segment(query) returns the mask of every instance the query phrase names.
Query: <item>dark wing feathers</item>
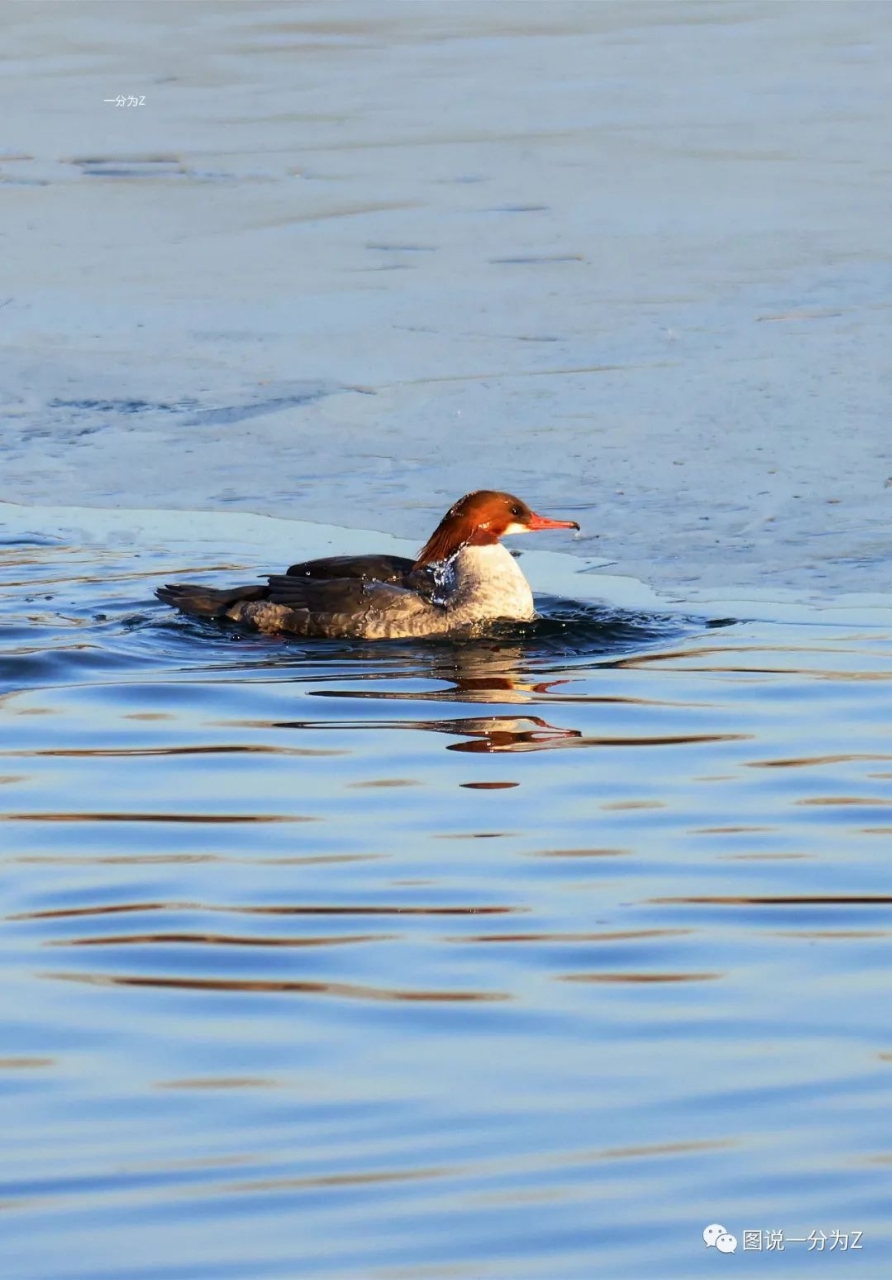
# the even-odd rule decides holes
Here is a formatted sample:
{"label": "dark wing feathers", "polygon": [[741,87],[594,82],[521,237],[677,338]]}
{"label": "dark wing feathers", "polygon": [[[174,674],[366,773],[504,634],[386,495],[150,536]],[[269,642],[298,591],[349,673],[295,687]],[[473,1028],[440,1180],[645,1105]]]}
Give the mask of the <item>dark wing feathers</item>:
{"label": "dark wing feathers", "polygon": [[295,564],[288,568],[285,575],[323,579],[358,578],[367,581],[376,581],[402,585],[404,579],[412,572],[413,562],[405,557],[382,555],[367,555],[363,556],[343,556],[325,557]]}
{"label": "dark wing feathers", "polygon": [[264,585],[249,585],[227,589],[217,589],[197,584],[166,584],[156,591],[156,596],[161,600],[184,612],[198,616],[225,617],[228,609],[240,602],[262,601],[268,598],[269,588]]}
{"label": "dark wing feathers", "polygon": [[294,564],[283,574],[270,575],[267,585],[250,585],[222,590],[195,584],[167,584],[156,591],[158,598],[189,614],[212,617],[226,617],[238,605],[264,601],[296,610],[305,610],[318,618],[339,614],[343,620],[355,616],[358,621],[370,609],[385,610],[411,593],[413,599],[431,603],[436,585],[432,570],[425,568],[415,570],[412,560],[404,557],[384,555],[326,557]]}
{"label": "dark wing feathers", "polygon": [[272,603],[281,605],[297,610],[307,610],[313,613],[325,614],[354,612],[369,605],[369,592],[374,590],[374,584],[351,578],[330,579],[302,578],[287,574],[269,576],[268,600]]}
{"label": "dark wing feathers", "polygon": [[429,568],[415,569],[412,561],[404,557],[381,555],[328,557],[292,565],[284,575],[275,575],[270,578],[271,585],[275,579],[277,591],[283,578],[300,582],[318,582],[345,583],[356,586],[363,584],[385,584],[413,590],[430,602],[437,587],[433,570]]}

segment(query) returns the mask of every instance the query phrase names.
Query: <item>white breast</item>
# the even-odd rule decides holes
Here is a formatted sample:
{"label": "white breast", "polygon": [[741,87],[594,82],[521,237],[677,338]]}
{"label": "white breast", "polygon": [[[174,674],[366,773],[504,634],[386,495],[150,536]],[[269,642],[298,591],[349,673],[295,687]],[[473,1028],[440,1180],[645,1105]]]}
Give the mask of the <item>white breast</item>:
{"label": "white breast", "polygon": [[517,562],[501,544],[463,547],[450,563],[444,581],[444,595],[453,626],[493,619],[529,620],[535,617],[532,592]]}

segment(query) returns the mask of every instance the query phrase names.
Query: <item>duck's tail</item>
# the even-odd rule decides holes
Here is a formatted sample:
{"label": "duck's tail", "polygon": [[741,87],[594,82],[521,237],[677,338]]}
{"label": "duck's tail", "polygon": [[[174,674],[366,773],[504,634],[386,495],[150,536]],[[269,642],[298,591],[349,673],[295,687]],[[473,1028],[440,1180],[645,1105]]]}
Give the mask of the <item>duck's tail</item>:
{"label": "duck's tail", "polygon": [[166,584],[158,589],[155,594],[162,601],[187,614],[206,617],[226,617],[235,604],[266,600],[269,592],[268,585],[251,585],[227,589],[216,589],[202,585],[185,583],[181,584]]}

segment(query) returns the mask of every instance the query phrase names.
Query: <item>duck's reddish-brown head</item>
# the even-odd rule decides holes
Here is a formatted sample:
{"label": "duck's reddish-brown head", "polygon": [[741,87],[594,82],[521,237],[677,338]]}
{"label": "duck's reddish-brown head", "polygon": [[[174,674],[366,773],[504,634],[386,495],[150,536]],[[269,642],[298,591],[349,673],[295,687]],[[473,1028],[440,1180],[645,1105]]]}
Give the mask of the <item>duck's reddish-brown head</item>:
{"label": "duck's reddish-brown head", "polygon": [[415,565],[417,568],[447,560],[464,546],[495,544],[504,535],[550,529],[580,529],[576,521],[556,520],[536,514],[522,500],[505,492],[481,490],[467,495],[454,504],[446,514],[420,553]]}

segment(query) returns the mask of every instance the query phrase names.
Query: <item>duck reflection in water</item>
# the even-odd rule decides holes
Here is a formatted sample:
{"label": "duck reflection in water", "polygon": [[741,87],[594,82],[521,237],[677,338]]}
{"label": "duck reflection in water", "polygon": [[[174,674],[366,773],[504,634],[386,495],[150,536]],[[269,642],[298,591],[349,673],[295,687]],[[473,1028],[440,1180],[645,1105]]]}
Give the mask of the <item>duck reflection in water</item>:
{"label": "duck reflection in water", "polygon": [[[522,668],[529,655],[520,644],[495,644],[483,645],[464,645],[424,655],[423,670],[413,661],[411,670],[402,674],[446,682],[446,688],[419,691],[384,689],[380,671],[359,678],[376,681],[375,689],[312,690],[311,696],[334,698],[372,698],[385,700],[433,702],[437,701],[500,704],[528,704],[549,693],[554,686],[570,682],[564,677],[550,681],[533,680]],[[469,740],[450,744],[448,750],[471,752],[535,751],[563,746],[582,737],[581,731],[553,725],[540,716],[505,715],[435,719],[341,722],[335,727],[418,729],[465,737]],[[325,722],[296,721],[277,723],[276,728],[326,728]],[[389,670],[384,678],[395,675]]]}
{"label": "duck reflection in water", "polygon": [[483,753],[532,751],[562,747],[582,738],[581,730],[557,728],[540,717],[511,718],[505,717],[470,718],[425,723],[422,727],[435,729],[442,732],[467,735],[470,740],[449,744],[447,750]]}
{"label": "duck reflection in water", "polygon": [[[532,655],[522,644],[496,644],[453,647],[436,655],[429,651],[421,661],[416,651],[407,662],[405,653],[399,663],[358,673],[341,669],[333,679],[375,684],[373,688],[311,689],[307,696],[343,699],[369,698],[385,701],[436,703],[484,703],[496,706],[522,706],[531,710],[556,705],[565,713],[572,705],[626,702],[639,703],[640,698],[571,691],[554,692],[557,686],[577,683],[572,677],[539,680],[529,668],[534,659],[541,662],[543,655]],[[425,730],[467,739],[450,745],[447,749],[470,752],[530,751],[561,748],[610,748],[669,746],[725,742],[741,738],[735,733],[586,734],[577,729],[553,724],[539,715],[519,715],[514,711],[487,716],[416,719],[299,720],[274,722],[271,727],[318,731],[333,730]],[[432,680],[442,682],[445,687],[414,690],[389,688],[390,680]],[[616,659],[607,659],[605,665],[617,665]],[[581,668],[590,675],[591,666]]]}

